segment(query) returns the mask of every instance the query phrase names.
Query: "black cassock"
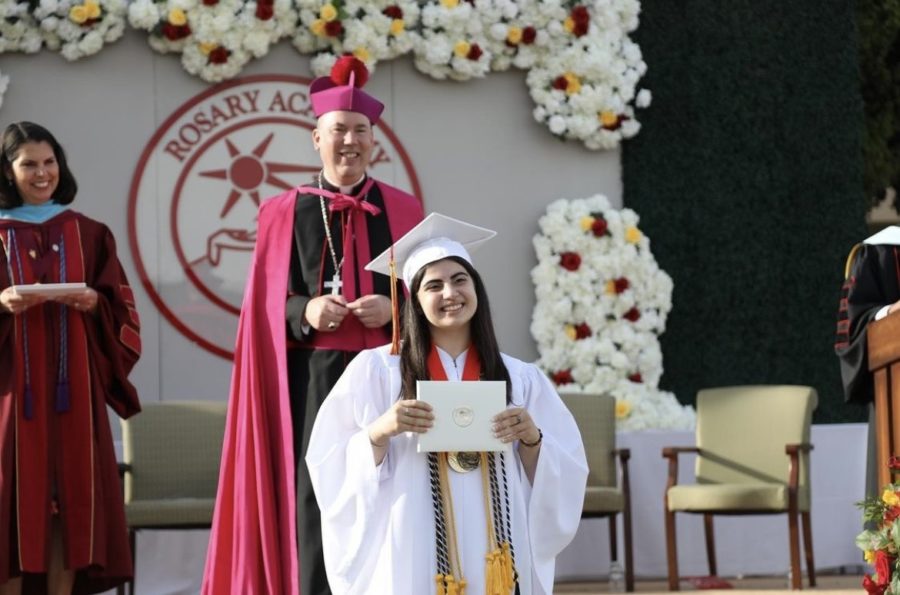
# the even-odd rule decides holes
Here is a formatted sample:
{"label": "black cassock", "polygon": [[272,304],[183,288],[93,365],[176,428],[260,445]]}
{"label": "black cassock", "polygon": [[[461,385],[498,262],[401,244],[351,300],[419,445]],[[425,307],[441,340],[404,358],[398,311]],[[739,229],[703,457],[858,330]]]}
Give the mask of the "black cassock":
{"label": "black cassock", "polygon": [[839,358],[845,397],[847,402],[870,403],[874,400],[873,379],[868,367],[867,348],[867,327],[880,309],[900,300],[900,246],[887,244],[862,244],[851,257],[850,270],[843,287],[838,317],[835,351]]}
{"label": "black cassock", "polygon": [[[290,394],[296,468],[297,510],[297,534],[300,565],[300,594],[317,595],[330,593],[324,568],[320,516],[305,460],[310,434],[320,406],[351,360],[357,355],[358,351],[313,349],[307,344],[316,330],[310,329],[310,335],[303,334],[302,319],[307,302],[313,297],[332,292],[322,285],[333,278],[335,269],[325,230],[319,195],[299,194],[296,201],[291,262],[288,285],[291,295],[286,304],[287,336],[294,346],[287,351],[289,390]],[[366,216],[371,256],[377,256],[393,243],[381,193],[376,183],[368,192],[366,200],[383,211],[379,216]],[[343,254],[341,212],[329,213],[331,237],[336,259],[340,264]],[[390,298],[390,278],[383,275],[373,275],[374,292]],[[335,192],[340,191],[323,180],[323,188]],[[355,195],[362,189],[362,182],[348,194]],[[390,342],[390,322],[386,329],[386,342]],[[361,287],[358,278],[355,287]]]}

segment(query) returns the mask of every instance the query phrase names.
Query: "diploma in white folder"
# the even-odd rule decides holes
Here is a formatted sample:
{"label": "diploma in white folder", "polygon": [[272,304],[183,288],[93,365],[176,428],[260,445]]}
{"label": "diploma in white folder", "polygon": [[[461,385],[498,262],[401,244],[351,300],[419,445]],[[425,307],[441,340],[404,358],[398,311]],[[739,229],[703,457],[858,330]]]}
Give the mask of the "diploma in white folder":
{"label": "diploma in white folder", "polygon": [[432,405],[435,418],[433,427],[418,437],[418,452],[491,451],[509,451],[511,446],[494,437],[492,429],[492,419],[506,408],[506,383],[502,381],[465,381],[459,382],[437,381],[417,381],[417,398]]}
{"label": "diploma in white folder", "polygon": [[39,295],[48,297],[68,295],[80,294],[87,288],[86,284],[82,282],[76,283],[41,283],[22,285],[16,285],[12,286],[13,291],[20,295]]}

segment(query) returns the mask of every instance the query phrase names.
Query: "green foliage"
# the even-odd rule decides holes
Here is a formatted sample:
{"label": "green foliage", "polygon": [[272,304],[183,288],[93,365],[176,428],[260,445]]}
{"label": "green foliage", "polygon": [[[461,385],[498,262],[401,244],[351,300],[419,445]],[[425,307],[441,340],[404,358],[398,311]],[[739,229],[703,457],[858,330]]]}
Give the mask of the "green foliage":
{"label": "green foliage", "polygon": [[624,205],[640,213],[642,230],[651,238],[658,263],[674,280],[673,309],[661,339],[665,369],[660,388],[673,391],[682,402],[693,403],[697,390],[706,387],[766,383],[809,384],[820,392],[815,422],[862,421],[866,410],[843,403],[838,361],[832,350],[845,258],[853,244],[865,236],[861,133],[863,113],[859,87],[853,4],[848,0],[694,0],[642,0],[641,26],[635,34],[649,68],[644,85],[653,91],[653,105],[641,114],[642,131],[623,147]]}
{"label": "green foliage", "polygon": [[[862,96],[865,104],[864,179],[867,202],[877,202],[884,198],[885,189],[890,186],[900,189],[900,0],[857,0],[856,13],[859,35],[859,59]],[[900,194],[895,201],[895,207],[900,213]]]}

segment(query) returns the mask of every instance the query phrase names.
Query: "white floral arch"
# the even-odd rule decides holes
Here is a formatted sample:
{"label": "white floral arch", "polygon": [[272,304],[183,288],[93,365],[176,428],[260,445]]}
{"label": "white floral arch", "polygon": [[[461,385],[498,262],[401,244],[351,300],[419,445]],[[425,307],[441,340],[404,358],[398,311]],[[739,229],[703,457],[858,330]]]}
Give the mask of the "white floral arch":
{"label": "white floral arch", "polygon": [[300,52],[313,55],[312,68],[316,75],[325,75],[338,55],[355,54],[373,70],[377,63],[411,53],[418,70],[437,79],[468,80],[513,67],[527,71],[526,81],[535,106],[533,116],[561,139],[580,140],[588,149],[611,149],[641,129],[634,110],[650,105],[651,92],[637,87],[647,68],[639,47],[628,37],[639,25],[640,0],[85,0],[0,0],[0,52],[36,52],[44,48],[59,52],[70,61],[89,56],[121,37],[127,24],[147,32],[150,47],[159,52],[180,54],[183,68],[206,81],[216,82],[237,76],[250,59],[265,56],[272,44],[289,37]]}
{"label": "white floral arch", "polygon": [[692,407],[681,405],[672,393],[659,390],[658,384],[663,372],[662,357],[658,337],[665,329],[666,318],[672,306],[673,281],[658,266],[650,250],[650,240],[638,229],[639,218],[632,209],[613,209],[605,196],[597,195],[586,199],[560,199],[549,205],[546,214],[539,221],[540,231],[533,240],[539,263],[531,272],[537,298],[530,331],[537,343],[540,366],[561,391],[610,394],[616,398],[617,428],[621,430],[640,430],[656,428],[693,428],[696,416]]}

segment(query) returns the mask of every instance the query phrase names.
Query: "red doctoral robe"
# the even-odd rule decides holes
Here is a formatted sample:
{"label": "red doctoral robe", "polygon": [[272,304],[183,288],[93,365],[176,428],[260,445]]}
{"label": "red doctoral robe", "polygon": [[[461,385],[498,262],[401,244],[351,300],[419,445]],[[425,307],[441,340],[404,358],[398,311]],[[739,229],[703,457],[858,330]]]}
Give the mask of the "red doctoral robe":
{"label": "red doctoral robe", "polygon": [[[97,291],[99,299],[95,314],[83,313],[50,300],[19,315],[0,313],[0,540],[0,583],[22,573],[46,572],[52,510],[58,508],[63,534],[66,567],[77,569],[74,593],[96,593],[120,584],[133,574],[122,493],[106,405],[125,418],[141,410],[135,389],[126,377],[140,356],[139,320],[134,305],[134,296],[117,257],[113,236],[106,226],[69,209],[40,224],[0,219],[0,290],[14,284],[82,282]],[[42,593],[47,583],[41,577],[26,577],[23,593]]]}
{"label": "red doctoral robe", "polygon": [[[286,304],[297,188],[265,201],[259,211],[257,240],[243,301],[237,336],[219,483],[202,589],[203,595],[299,595],[299,570],[296,534],[296,496],[293,433],[286,362],[287,358]],[[382,195],[394,242],[422,219],[422,204],[414,197],[384,183],[376,182]],[[379,343],[347,346],[355,350],[377,346],[386,342],[382,334],[372,333]],[[337,348],[325,334],[320,348]],[[372,275],[361,269],[367,262],[360,262],[357,267],[361,275]]]}

